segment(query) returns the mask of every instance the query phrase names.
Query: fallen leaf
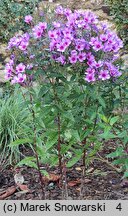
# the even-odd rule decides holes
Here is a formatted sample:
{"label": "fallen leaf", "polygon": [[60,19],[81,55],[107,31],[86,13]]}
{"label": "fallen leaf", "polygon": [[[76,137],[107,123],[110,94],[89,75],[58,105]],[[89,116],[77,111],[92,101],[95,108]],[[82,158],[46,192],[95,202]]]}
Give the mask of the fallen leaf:
{"label": "fallen leaf", "polygon": [[19,184],[17,184],[21,191],[30,191],[27,185],[21,184],[17,183]]}
{"label": "fallen leaf", "polygon": [[[68,182],[68,186],[72,187],[77,185],[80,184],[81,184],[81,179],[79,179],[72,181]],[[85,179],[84,183],[86,184],[91,182],[91,180],[89,179]]]}
{"label": "fallen leaf", "polygon": [[42,177],[42,178],[44,182],[49,182],[47,183],[52,182],[58,182],[60,180],[60,176],[58,175],[56,175],[52,173],[50,173],[49,176],[46,176]]}
{"label": "fallen leaf", "polygon": [[77,185],[81,183],[81,180],[79,179],[77,180],[76,180],[68,182],[68,186],[72,187]]}
{"label": "fallen leaf", "polygon": [[92,173],[94,170],[93,166],[92,168],[88,169],[87,172],[88,173]]}
{"label": "fallen leaf", "polygon": [[84,183],[87,184],[91,182],[93,180],[89,179],[85,179]]}
{"label": "fallen leaf", "polygon": [[20,173],[16,173],[14,176],[14,179],[16,184],[23,184],[24,180],[24,179],[23,175],[19,172]]}
{"label": "fallen leaf", "polygon": [[79,167],[76,167],[75,170],[77,171],[81,171],[83,170]]}
{"label": "fallen leaf", "polygon": [[11,187],[10,186],[7,190],[2,193],[2,195],[0,195],[0,200],[4,200],[5,199],[14,193],[15,193],[16,189],[16,187],[14,186]]}
{"label": "fallen leaf", "polygon": [[80,188],[76,188],[76,191],[80,192],[81,189]]}

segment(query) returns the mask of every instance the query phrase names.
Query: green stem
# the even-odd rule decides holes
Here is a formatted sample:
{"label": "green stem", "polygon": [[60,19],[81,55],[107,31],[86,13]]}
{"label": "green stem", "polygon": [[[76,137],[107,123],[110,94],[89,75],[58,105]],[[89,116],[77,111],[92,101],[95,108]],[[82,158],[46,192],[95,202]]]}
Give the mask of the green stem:
{"label": "green stem", "polygon": [[[58,142],[57,146],[58,154],[58,160],[59,164],[60,174],[62,174],[62,162],[61,147],[61,136],[60,138],[61,130],[61,121],[60,114],[58,111],[57,118],[58,132]],[[55,83],[51,81],[51,80],[48,76],[49,81],[51,84],[53,88],[54,97],[56,105],[59,105],[59,101],[57,92],[55,86],[55,85],[59,83],[59,82],[57,79]]]}
{"label": "green stem", "polygon": [[[28,105],[28,108],[31,114],[32,114],[33,126],[33,136],[34,134],[33,140],[34,152],[36,160],[37,168],[39,176],[40,184],[41,182],[42,195],[45,200],[45,194],[44,187],[45,189],[44,185],[45,187],[43,180],[40,167],[38,154],[37,151],[37,137],[36,139],[37,135],[37,132],[35,120],[36,119],[35,112],[33,108],[33,98],[30,92],[29,93],[30,99],[31,109]],[[25,95],[22,90],[21,90],[23,97],[26,103],[26,99]]]}

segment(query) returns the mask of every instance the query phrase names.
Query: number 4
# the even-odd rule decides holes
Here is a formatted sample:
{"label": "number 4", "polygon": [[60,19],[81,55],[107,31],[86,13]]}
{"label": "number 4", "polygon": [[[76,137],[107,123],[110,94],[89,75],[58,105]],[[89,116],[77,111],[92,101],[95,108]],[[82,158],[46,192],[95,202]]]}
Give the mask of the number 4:
{"label": "number 4", "polygon": [[119,203],[116,208],[117,209],[120,211],[122,210],[121,203]]}

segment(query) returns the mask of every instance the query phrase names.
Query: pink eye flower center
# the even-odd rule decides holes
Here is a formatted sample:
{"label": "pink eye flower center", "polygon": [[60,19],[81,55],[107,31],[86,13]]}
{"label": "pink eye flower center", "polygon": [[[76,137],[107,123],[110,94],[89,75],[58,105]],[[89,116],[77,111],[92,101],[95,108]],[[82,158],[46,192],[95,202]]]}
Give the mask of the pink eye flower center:
{"label": "pink eye flower center", "polygon": [[100,44],[97,44],[96,47],[99,48],[100,48]]}

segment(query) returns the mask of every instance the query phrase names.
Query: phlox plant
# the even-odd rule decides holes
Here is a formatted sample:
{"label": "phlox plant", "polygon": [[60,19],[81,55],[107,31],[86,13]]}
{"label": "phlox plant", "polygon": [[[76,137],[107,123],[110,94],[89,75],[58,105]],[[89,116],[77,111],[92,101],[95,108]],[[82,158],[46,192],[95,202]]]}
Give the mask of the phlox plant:
{"label": "phlox plant", "polygon": [[[19,84],[33,118],[33,144],[35,151],[35,156],[36,160],[32,157],[19,162],[19,165],[30,162],[31,158],[32,166],[36,162],[34,166],[38,169],[41,183],[43,184],[41,176],[42,171],[40,167],[40,161],[47,164],[54,165],[59,161],[60,174],[63,174],[64,166],[71,167],[82,158],[83,170],[83,178],[85,175],[85,168],[89,162],[95,158],[95,154],[100,150],[102,143],[98,123],[106,107],[105,101],[102,95],[101,87],[106,83],[110,83],[111,86],[122,74],[118,61],[120,49],[123,47],[123,43],[116,33],[110,29],[107,24],[99,20],[97,16],[91,11],[75,11],[73,12],[69,9],[58,6],[53,14],[51,14],[49,20],[46,13],[37,18],[38,22],[30,15],[26,16],[24,20],[30,27],[29,31],[22,34],[18,34],[9,40],[8,48],[11,53],[10,60],[5,67],[5,77],[12,85]],[[72,155],[69,160],[69,151]],[[80,189],[82,194],[83,187]]]}

